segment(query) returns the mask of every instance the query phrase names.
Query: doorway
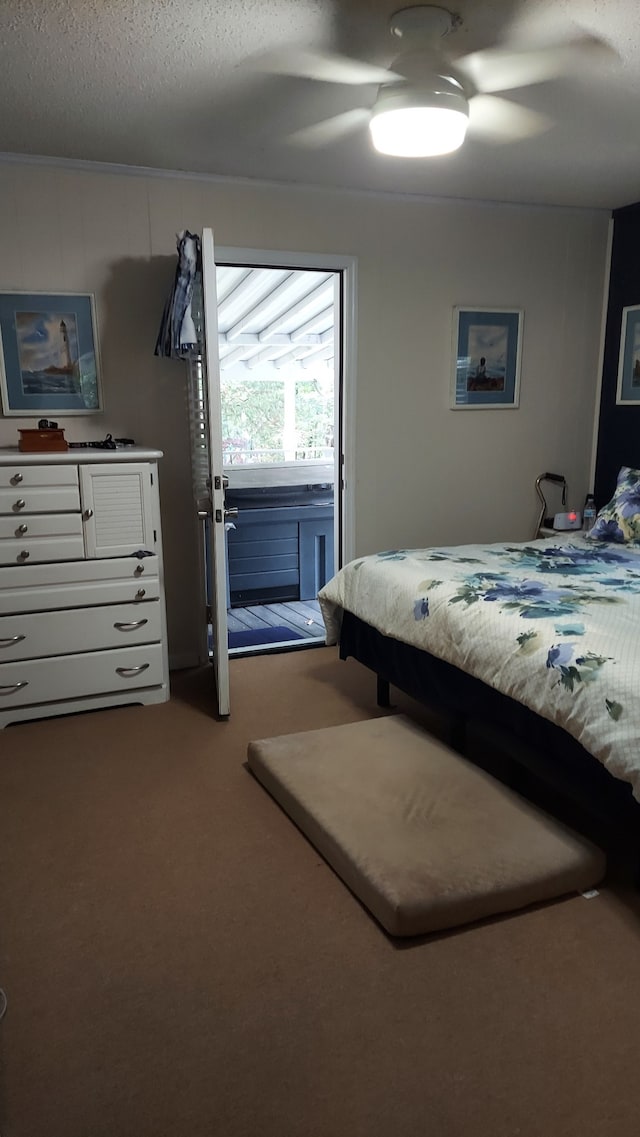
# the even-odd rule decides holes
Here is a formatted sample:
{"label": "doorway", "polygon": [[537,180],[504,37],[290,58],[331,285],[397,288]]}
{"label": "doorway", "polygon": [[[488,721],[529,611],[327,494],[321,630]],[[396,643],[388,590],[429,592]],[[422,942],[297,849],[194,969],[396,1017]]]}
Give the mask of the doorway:
{"label": "doorway", "polygon": [[324,629],[316,593],[349,556],[351,519],[347,501],[347,439],[348,379],[345,304],[354,290],[355,263],[303,254],[258,254],[218,248],[216,262],[218,333],[227,541],[227,618],[230,655],[297,649],[324,643]]}

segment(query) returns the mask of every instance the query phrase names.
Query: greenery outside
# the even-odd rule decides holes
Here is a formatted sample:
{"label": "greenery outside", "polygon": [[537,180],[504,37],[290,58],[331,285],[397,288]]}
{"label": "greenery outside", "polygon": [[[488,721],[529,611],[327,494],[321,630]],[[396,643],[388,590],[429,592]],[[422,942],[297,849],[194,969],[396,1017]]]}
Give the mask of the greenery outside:
{"label": "greenery outside", "polygon": [[[287,378],[267,379],[222,378],[221,398],[224,463],[230,465],[283,462],[289,460],[329,457],[333,448],[334,420],[333,385],[333,372],[327,368],[326,374],[302,379]],[[287,439],[285,431],[285,383],[295,383],[295,421],[294,438]]]}

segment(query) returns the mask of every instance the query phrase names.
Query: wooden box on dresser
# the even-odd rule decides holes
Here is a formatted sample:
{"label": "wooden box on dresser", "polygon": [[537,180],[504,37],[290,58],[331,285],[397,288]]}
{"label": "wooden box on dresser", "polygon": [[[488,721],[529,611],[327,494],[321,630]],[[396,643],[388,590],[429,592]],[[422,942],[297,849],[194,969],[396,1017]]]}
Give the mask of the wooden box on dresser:
{"label": "wooden box on dresser", "polygon": [[136,447],[113,450],[72,449],[64,453],[20,453],[17,448],[0,449],[0,728],[17,721],[129,703],[156,703],[169,699],[169,685],[157,462],[163,452]]}

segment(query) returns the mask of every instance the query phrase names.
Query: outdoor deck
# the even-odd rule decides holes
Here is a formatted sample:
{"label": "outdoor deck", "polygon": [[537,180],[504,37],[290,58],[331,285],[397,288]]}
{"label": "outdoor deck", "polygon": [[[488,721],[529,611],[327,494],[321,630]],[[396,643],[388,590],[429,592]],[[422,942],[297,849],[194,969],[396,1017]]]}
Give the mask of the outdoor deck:
{"label": "outdoor deck", "polygon": [[[318,600],[306,600],[229,609],[227,614],[229,637],[229,650],[231,654],[248,651],[263,651],[276,646],[280,647],[283,643],[290,643],[300,647],[325,642],[325,631]],[[234,633],[255,633],[250,637],[252,642],[234,646]],[[281,640],[273,641],[273,628],[286,629],[290,634],[290,640],[284,633]],[[265,633],[265,642],[260,641],[260,633],[263,629]]]}

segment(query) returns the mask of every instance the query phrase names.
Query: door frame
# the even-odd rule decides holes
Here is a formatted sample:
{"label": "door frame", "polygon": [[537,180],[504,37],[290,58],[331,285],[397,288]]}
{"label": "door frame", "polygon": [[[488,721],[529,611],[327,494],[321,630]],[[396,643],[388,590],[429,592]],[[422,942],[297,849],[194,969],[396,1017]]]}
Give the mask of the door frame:
{"label": "door frame", "polygon": [[238,264],[259,268],[286,268],[325,271],[339,273],[342,287],[340,310],[339,342],[336,357],[338,361],[339,386],[336,407],[337,436],[335,440],[336,451],[335,464],[334,502],[338,501],[338,509],[334,504],[335,550],[336,569],[354,558],[355,510],[355,408],[357,361],[357,258],[344,255],[257,249],[216,244],[216,265]]}

